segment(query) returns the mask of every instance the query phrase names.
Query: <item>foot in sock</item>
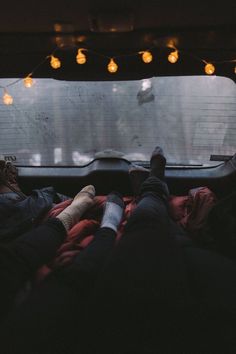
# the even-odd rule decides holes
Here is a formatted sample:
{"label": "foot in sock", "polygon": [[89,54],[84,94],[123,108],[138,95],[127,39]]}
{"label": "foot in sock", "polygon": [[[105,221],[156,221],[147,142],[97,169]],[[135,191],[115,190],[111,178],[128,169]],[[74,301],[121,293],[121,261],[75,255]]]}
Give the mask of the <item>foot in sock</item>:
{"label": "foot in sock", "polygon": [[71,229],[80,219],[83,214],[93,205],[94,201],[95,194],[95,190],[94,186],[90,185],[84,187],[74,198],[71,204],[60,213],[56,218],[60,219],[64,226],[67,231]]}
{"label": "foot in sock", "polygon": [[152,153],[150,161],[150,176],[154,176],[159,178],[163,180],[164,178],[165,173],[166,159],[164,155],[163,151],[161,147],[157,146]]}
{"label": "foot in sock", "polygon": [[100,228],[101,227],[106,227],[110,228],[116,232],[117,232],[118,227],[120,224],[123,216],[124,210],[124,203],[121,195],[117,192],[111,192],[107,197],[106,203],[105,204],[104,213],[102,219]]}
{"label": "foot in sock", "polygon": [[134,165],[129,169],[129,176],[131,184],[133,190],[134,196],[138,196],[140,193],[141,186],[142,184],[146,179],[149,175],[149,170],[143,167]]}

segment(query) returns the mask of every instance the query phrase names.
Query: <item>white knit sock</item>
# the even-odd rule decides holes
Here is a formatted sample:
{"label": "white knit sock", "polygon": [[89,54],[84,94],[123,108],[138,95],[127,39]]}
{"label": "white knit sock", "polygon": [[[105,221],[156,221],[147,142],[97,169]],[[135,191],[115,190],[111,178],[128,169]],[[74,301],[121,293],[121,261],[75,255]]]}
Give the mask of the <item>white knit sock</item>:
{"label": "white knit sock", "polygon": [[106,227],[110,228],[116,232],[117,232],[118,226],[119,226],[123,216],[124,208],[124,203],[121,196],[116,192],[112,192],[107,196],[107,200],[105,204],[104,214],[101,223],[101,227]]}

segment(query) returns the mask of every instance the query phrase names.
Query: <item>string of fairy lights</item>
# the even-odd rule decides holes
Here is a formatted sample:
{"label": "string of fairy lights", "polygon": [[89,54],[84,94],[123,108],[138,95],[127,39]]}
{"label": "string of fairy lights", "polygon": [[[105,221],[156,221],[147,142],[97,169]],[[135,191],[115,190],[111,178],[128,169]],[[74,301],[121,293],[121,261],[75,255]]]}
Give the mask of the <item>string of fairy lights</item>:
{"label": "string of fairy lights", "polygon": [[[62,66],[62,62],[56,55],[56,50],[51,54],[46,56],[43,61],[39,64],[28,74],[23,78],[18,79],[9,84],[5,86],[0,86],[3,91],[2,101],[5,105],[9,105],[13,104],[13,98],[9,91],[9,87],[14,85],[20,81],[22,81],[25,87],[29,89],[35,84],[35,79],[34,81],[33,76],[36,70],[47,61],[49,61],[50,65],[54,70],[58,70]],[[93,52],[92,50],[84,48],[78,48],[77,53],[75,58],[78,65],[82,65],[86,64],[87,60],[86,53],[91,52],[104,57],[108,59],[107,69],[109,73],[114,74],[119,70],[117,62],[117,56],[111,57],[106,56],[102,54]],[[204,64],[203,68],[206,75],[212,75],[215,73],[216,69],[215,65],[219,63],[235,63],[234,70],[235,75],[236,73],[236,59],[226,60],[218,62],[212,61],[210,62],[203,59],[195,56],[195,58]],[[139,55],[141,58],[144,64],[150,64],[153,60],[153,55],[151,50],[144,50],[135,53],[132,55]],[[174,64],[178,61],[181,51],[175,47],[171,45],[171,51],[167,57],[169,63]]]}

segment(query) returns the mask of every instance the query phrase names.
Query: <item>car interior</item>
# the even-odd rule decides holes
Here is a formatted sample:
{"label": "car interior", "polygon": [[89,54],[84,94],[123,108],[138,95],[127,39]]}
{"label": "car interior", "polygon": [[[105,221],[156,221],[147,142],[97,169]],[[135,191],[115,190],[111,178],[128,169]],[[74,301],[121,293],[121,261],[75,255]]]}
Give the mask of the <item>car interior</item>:
{"label": "car interior", "polygon": [[[116,191],[124,197],[126,222],[138,200],[130,175],[130,168],[142,168],[143,177],[149,176],[151,153],[156,146],[162,147],[166,160],[165,178],[170,192],[169,205],[174,221],[187,230],[187,235],[209,250],[213,243],[216,251],[235,261],[236,257],[236,85],[236,2],[232,0],[223,2],[203,2],[151,0],[147,1],[121,0],[86,0],[57,0],[41,1],[23,0],[10,3],[6,2],[1,3],[0,20],[0,174],[2,162],[9,162],[17,168],[19,190],[10,188],[23,198],[35,198],[34,191],[51,187],[60,195],[59,200],[52,202],[43,217],[26,219],[22,228],[34,226],[57,214],[61,205],[65,208],[74,196],[85,186],[92,184],[96,191],[97,203],[88,218],[77,223],[76,238],[74,229],[68,231],[67,238],[52,261],[38,270],[39,282],[52,271],[74,257],[88,245],[100,224],[103,207],[110,191]],[[205,238],[205,224],[212,228],[212,239]],[[11,230],[11,222],[6,225],[3,208],[0,217],[4,227]],[[235,349],[235,335],[230,332],[224,337],[232,340]],[[35,316],[44,323],[40,308]],[[229,292],[232,302],[235,310],[235,295]],[[62,325],[66,325],[63,316],[66,312],[62,307]],[[157,353],[149,348],[147,342],[146,353]],[[0,240],[5,235],[0,228]],[[15,229],[16,234],[20,229],[18,223]],[[220,208],[212,210],[216,203]],[[216,282],[220,294],[221,285]],[[124,353],[135,353],[127,349]],[[213,235],[220,235],[218,241]],[[18,326],[24,332],[23,324]]]}
{"label": "car interior", "polygon": [[166,179],[172,194],[186,194],[190,188],[208,185],[220,198],[234,189],[236,160],[235,116],[236,106],[235,74],[236,70],[235,33],[236,4],[231,0],[223,7],[216,3],[210,5],[157,1],[139,3],[132,1],[72,1],[68,3],[58,0],[43,4],[24,0],[15,4],[10,12],[7,3],[2,4],[0,27],[0,57],[2,98],[1,109],[0,152],[4,159],[13,163],[18,167],[20,185],[27,195],[34,188],[52,185],[60,192],[72,196],[83,186],[89,183],[94,184],[98,194],[106,194],[113,188],[126,195],[132,194],[128,173],[131,164],[137,164],[148,169],[150,154],[156,145],[162,146],[167,157]]}

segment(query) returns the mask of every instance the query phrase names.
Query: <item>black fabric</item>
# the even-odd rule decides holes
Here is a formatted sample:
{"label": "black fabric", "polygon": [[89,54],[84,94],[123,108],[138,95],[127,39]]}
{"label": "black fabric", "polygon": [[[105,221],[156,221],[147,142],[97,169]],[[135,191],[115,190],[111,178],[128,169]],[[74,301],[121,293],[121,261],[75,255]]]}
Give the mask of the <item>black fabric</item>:
{"label": "black fabric", "polygon": [[204,239],[208,241],[207,246],[226,256],[236,260],[236,192],[229,195],[221,200],[213,207],[208,216],[207,222],[204,231]]}
{"label": "black fabric", "polygon": [[[159,183],[150,178],[146,180],[143,189],[144,193],[138,207],[131,216],[122,239],[117,247],[112,253],[97,281],[94,293],[88,307],[91,313],[87,318],[93,317],[92,333],[93,341],[84,340],[84,353],[90,343],[90,353],[111,353],[116,354],[136,353],[155,354],[184,353],[193,354],[226,353],[230,354],[236,351],[235,331],[236,327],[236,268],[234,262],[215,253],[199,249],[187,238],[182,230],[169,218],[164,197]],[[87,325],[91,337],[91,319]]]}
{"label": "black fabric", "polygon": [[45,354],[56,354],[63,353],[73,354],[73,349],[76,343],[81,343],[82,339],[87,309],[86,305],[89,295],[92,291],[95,280],[107,256],[110,252],[114,244],[116,234],[112,229],[106,228],[102,228],[97,231],[93,240],[86,249],[79,254],[71,265],[55,271],[33,292],[28,300],[12,312],[4,323],[2,343],[2,349],[1,353],[23,353],[34,354],[38,353]]}
{"label": "black fabric", "polygon": [[186,323],[195,315],[197,323],[198,315],[194,310],[197,304],[194,298],[190,295],[187,282],[187,276],[182,248],[177,240],[176,234],[184,244],[185,238],[178,226],[172,223],[169,217],[166,205],[167,190],[157,178],[149,177],[144,184],[143,193],[140,202],[128,221],[123,237],[110,256],[96,283],[94,292],[96,296],[92,296],[89,308],[91,312],[96,314],[93,319],[93,335],[95,339],[91,342],[85,341],[85,347],[90,343],[90,352],[107,353],[177,353],[178,348],[182,350],[190,347],[191,338],[186,338]]}
{"label": "black fabric", "polygon": [[231,354],[236,352],[235,333],[236,313],[235,309],[236,289],[236,270],[234,262],[214,253],[196,248],[192,242],[186,239],[184,232],[169,218],[167,207],[167,189],[158,178],[150,177],[144,184],[143,195],[127,224],[122,239],[110,254],[114,241],[114,233],[109,235],[109,229],[105,229],[107,236],[95,239],[76,259],[74,263],[52,274],[32,296],[29,300],[9,316],[4,325],[2,344],[4,354],[18,353],[43,354],[75,353],[150,354],[167,354],[178,353],[195,354],[224,353]]}
{"label": "black fabric", "polygon": [[[185,282],[185,272],[180,248],[174,237],[174,233],[169,231],[170,226],[166,206],[162,199],[167,188],[161,188],[162,184],[159,180],[150,178],[150,190],[155,184],[157,193],[146,191],[134,213],[127,224],[123,238],[110,258],[94,289],[94,283],[108,254],[114,244],[114,231],[103,228],[96,235],[93,242],[79,255],[71,265],[52,274],[22,307],[12,314],[5,326],[11,334],[15,348],[24,348],[24,352],[31,352],[36,342],[38,351],[44,353],[64,353],[67,347],[65,342],[76,345],[73,351],[97,353],[109,348],[110,352],[115,353],[115,348],[104,347],[104,343],[109,343],[111,339],[117,339],[120,344],[125,344],[123,340],[132,339],[135,333],[127,330],[130,317],[138,323],[143,319],[145,324],[149,327],[150,316],[146,316],[144,309],[147,305],[149,315],[153,314],[154,305],[158,304],[158,317],[164,320],[167,306],[172,309],[170,319],[173,334],[173,317],[175,328],[180,314],[183,318],[183,309],[189,308],[188,292]],[[96,340],[92,341],[86,336],[89,332]],[[80,336],[78,341],[73,341],[77,332]],[[109,335],[104,337],[99,335],[100,331]],[[63,293],[63,298],[58,298],[59,293]],[[135,313],[139,313],[140,317],[134,317]],[[91,347],[89,343],[94,343],[95,347]],[[114,337],[113,332],[120,335]],[[52,323],[56,328],[51,329]],[[95,333],[91,331],[95,326]],[[157,327],[153,326],[154,333]],[[40,316],[37,314],[40,308]],[[70,353],[73,353],[70,345]],[[8,337],[6,332],[4,338]],[[25,344],[27,337],[27,347]]]}
{"label": "black fabric", "polygon": [[7,243],[11,242],[13,240],[29,230],[33,227],[39,224],[43,216],[52,208],[54,201],[58,201],[58,197],[53,187],[46,187],[48,188],[37,189],[32,191],[31,195],[24,200],[14,202],[6,198],[1,198],[0,194],[0,244]]}
{"label": "black fabric", "polygon": [[37,269],[51,260],[55,256],[56,251],[63,241],[66,235],[65,229],[60,220],[55,218],[47,221],[46,223],[23,235],[9,245],[0,245],[0,280],[1,284],[0,299],[0,320],[4,317],[12,304],[17,292],[27,280],[31,279],[34,276]]}
{"label": "black fabric", "polygon": [[[198,344],[202,346],[198,353],[224,353],[231,354],[236,352],[236,266],[235,262],[214,252],[193,247],[184,247],[183,250],[187,267],[188,281],[190,292],[194,294],[199,306],[199,311],[202,315],[202,321],[199,322],[196,329]],[[188,324],[191,331],[193,322],[192,319]]]}

